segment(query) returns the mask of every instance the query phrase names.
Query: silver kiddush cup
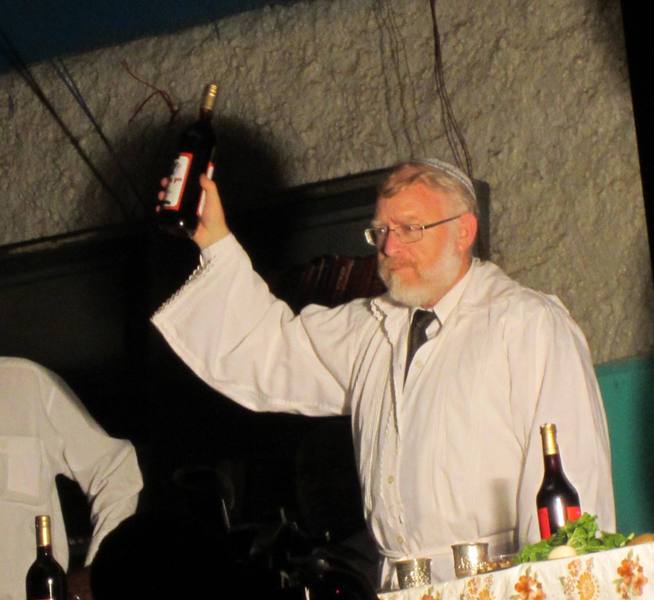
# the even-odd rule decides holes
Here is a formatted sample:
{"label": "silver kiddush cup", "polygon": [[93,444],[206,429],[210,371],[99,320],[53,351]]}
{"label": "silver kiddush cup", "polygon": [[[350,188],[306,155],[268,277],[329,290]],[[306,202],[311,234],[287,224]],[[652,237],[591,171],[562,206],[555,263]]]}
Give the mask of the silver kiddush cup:
{"label": "silver kiddush cup", "polygon": [[406,589],[431,584],[431,558],[408,558],[406,559],[398,560],[393,563],[396,569],[398,583],[400,589]]}
{"label": "silver kiddush cup", "polygon": [[485,566],[488,560],[488,543],[464,543],[452,545],[455,573],[457,578],[462,578],[478,574]]}

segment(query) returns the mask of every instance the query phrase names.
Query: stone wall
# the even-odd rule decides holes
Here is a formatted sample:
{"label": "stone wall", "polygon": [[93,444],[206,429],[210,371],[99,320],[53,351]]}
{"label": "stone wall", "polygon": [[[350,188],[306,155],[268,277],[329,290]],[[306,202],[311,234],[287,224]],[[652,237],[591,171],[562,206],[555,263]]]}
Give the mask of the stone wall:
{"label": "stone wall", "polygon": [[[444,132],[433,68],[434,47],[428,2],[412,0],[316,0],[249,12],[179,33],[151,38],[64,59],[65,65],[111,145],[109,150],[50,64],[32,66],[32,74],[106,183],[102,185],[19,75],[2,75],[0,91],[0,187],[5,215],[0,225],[0,245],[140,218],[154,195],[180,127],[195,117],[202,85],[213,79],[220,85],[216,124],[221,141],[219,180],[233,178],[232,190],[254,185],[256,193],[246,194],[245,203],[266,189],[311,182],[384,167],[414,154],[454,158]],[[472,157],[475,175],[491,186],[491,255],[507,272],[525,284],[559,295],[587,334],[596,363],[651,351],[654,340],[652,278],[620,12],[618,0],[563,0],[482,2],[464,0],[437,3],[448,95]],[[136,115],[136,109],[152,90],[127,71],[168,92],[181,111],[169,125],[170,111],[160,95],[153,96]]]}

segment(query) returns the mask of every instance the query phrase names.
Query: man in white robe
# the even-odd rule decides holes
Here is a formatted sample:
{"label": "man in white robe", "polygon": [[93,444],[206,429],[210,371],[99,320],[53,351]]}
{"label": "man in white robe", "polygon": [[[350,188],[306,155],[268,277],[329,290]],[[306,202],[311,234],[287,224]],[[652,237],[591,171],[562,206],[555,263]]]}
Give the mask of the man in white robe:
{"label": "man in white robe", "polygon": [[138,498],[143,482],[134,447],[129,441],[110,437],[91,416],[74,393],[59,376],[33,361],[16,357],[0,357],[0,600],[23,600],[25,596],[25,576],[36,555],[35,516],[48,514],[51,518],[53,554],[64,570],[68,570],[69,547],[55,477],[61,474],[78,483],[91,504],[90,513],[93,529],[84,567],[68,572],[68,586],[70,597],[91,600],[90,566],[105,536],[136,511]]}
{"label": "man in white robe", "polygon": [[[272,295],[229,230],[214,182],[201,178],[208,200],[194,239],[202,251],[202,266],[152,320],[178,355],[208,384],[248,409],[320,415],[350,415],[366,521],[384,559],[380,585],[387,588],[393,576],[392,559],[431,556],[434,582],[454,578],[451,543],[488,540],[494,555],[540,539],[535,499],[543,476],[540,425],[555,422],[565,471],[580,495],[582,511],[597,515],[600,528],[613,531],[615,523],[607,424],[590,354],[583,334],[558,299],[520,286],[493,264],[473,258],[472,249],[477,231],[477,210],[474,189],[469,178],[458,169],[437,159],[400,164],[382,186],[367,239],[376,246],[380,273],[389,291],[379,298],[355,300],[333,309],[311,304],[295,316],[286,304]],[[418,307],[436,315],[426,331],[426,339],[406,368],[409,324]]]}

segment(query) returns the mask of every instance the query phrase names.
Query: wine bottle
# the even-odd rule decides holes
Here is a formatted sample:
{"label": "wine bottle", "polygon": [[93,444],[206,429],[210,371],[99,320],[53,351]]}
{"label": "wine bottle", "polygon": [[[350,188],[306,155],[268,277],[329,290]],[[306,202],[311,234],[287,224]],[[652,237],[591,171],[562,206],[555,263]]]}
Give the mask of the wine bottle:
{"label": "wine bottle", "polygon": [[176,156],[164,199],[158,203],[156,217],[159,227],[163,230],[176,235],[191,236],[195,233],[204,202],[204,193],[199,182],[200,175],[204,173],[211,179],[214,169],[213,158],[216,140],[211,123],[218,85],[211,83],[205,88],[200,109],[199,118],[183,132],[178,144]]}
{"label": "wine bottle", "polygon": [[66,586],[66,576],[64,571],[52,554],[50,517],[46,515],[40,515],[35,518],[37,557],[28,570],[26,577],[26,600],[66,600],[67,593]]}
{"label": "wine bottle", "polygon": [[538,516],[541,538],[546,540],[568,521],[576,520],[581,514],[579,495],[567,478],[564,472],[558,446],[555,425],[549,423],[542,425],[541,430],[544,464],[544,477],[537,498]]}

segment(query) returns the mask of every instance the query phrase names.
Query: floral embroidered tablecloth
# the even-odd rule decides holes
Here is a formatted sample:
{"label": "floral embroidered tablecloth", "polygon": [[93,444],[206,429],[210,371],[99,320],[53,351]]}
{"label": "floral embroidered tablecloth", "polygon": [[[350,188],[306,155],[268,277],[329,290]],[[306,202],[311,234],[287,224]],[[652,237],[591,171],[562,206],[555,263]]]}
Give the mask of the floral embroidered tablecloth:
{"label": "floral embroidered tablecloth", "polygon": [[586,600],[648,598],[654,599],[654,543],[639,545],[567,558],[525,564],[477,576],[405,590],[380,593],[379,600]]}

